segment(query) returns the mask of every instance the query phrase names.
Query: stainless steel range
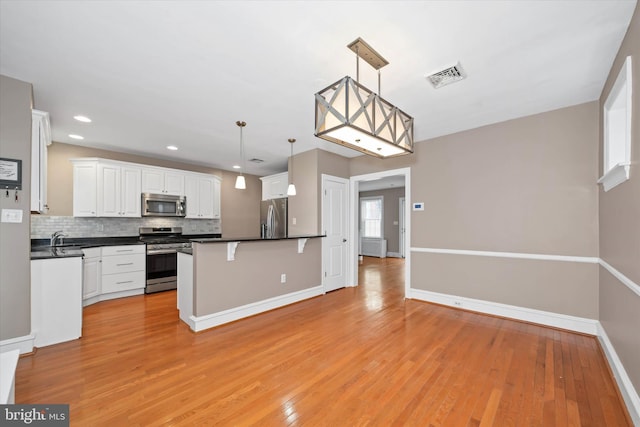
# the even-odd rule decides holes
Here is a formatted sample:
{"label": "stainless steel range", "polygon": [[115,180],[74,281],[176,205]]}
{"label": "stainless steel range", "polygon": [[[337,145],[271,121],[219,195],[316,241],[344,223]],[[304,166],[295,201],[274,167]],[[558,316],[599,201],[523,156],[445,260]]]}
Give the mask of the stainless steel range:
{"label": "stainless steel range", "polygon": [[182,227],[139,227],[139,239],[146,244],[146,282],[145,293],[150,293],[174,289],[177,289],[177,253],[179,249],[187,248],[191,248],[191,242],[186,238],[182,236]]}

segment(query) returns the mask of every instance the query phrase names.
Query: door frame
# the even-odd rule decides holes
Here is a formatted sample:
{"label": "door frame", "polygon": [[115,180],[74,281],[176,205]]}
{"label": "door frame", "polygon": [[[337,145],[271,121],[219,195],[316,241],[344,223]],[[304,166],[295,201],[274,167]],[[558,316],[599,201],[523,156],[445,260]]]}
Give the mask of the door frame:
{"label": "door frame", "polygon": [[358,225],[359,223],[359,216],[358,212],[359,204],[359,182],[400,175],[404,176],[405,188],[405,243],[404,247],[405,257],[405,298],[410,295],[411,279],[410,273],[411,261],[410,243],[411,229],[411,216],[408,208],[411,198],[411,168],[409,167],[353,176],[349,180],[349,219],[350,217],[349,231],[350,235],[347,249],[348,253],[348,259],[347,268],[349,276],[347,286],[358,286],[358,247],[356,243],[359,237]]}
{"label": "door frame", "polygon": [[[399,199],[399,246],[400,254],[401,258],[406,258],[406,250],[405,246],[406,232],[405,226],[406,214],[406,195]],[[406,188],[405,191],[406,194]]]}

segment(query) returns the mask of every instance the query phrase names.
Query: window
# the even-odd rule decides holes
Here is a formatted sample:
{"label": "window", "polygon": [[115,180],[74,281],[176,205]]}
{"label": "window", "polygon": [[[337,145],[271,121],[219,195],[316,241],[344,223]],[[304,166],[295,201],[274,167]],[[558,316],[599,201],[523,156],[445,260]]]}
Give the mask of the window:
{"label": "window", "polygon": [[383,196],[377,197],[365,197],[360,199],[360,223],[361,237],[366,238],[382,238],[383,234],[382,224],[383,216]]}
{"label": "window", "polygon": [[603,163],[603,176],[597,181],[603,185],[605,192],[629,179],[631,141],[632,95],[631,91],[632,85],[632,70],[631,57],[628,55],[607,98],[603,108],[604,132]]}

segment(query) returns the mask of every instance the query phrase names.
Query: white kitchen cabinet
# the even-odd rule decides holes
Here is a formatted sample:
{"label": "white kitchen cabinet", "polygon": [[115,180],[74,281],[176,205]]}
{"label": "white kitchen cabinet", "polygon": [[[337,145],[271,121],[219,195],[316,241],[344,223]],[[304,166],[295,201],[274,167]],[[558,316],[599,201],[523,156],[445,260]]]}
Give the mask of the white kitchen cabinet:
{"label": "white kitchen cabinet", "polygon": [[95,248],[89,248],[83,249],[84,258],[83,259],[83,291],[82,295],[83,299],[83,305],[86,305],[85,301],[100,295],[101,291],[101,250],[100,246]]}
{"label": "white kitchen cabinet", "polygon": [[93,160],[73,160],[73,217],[93,217],[97,216],[97,161]]}
{"label": "white kitchen cabinet", "polygon": [[214,186],[213,193],[213,213],[212,217],[215,219],[221,219],[221,179],[214,179],[213,186]]}
{"label": "white kitchen cabinet", "polygon": [[97,206],[98,217],[141,217],[141,169],[130,166],[122,166],[121,164],[105,162],[98,162],[97,177],[97,193],[98,197]]}
{"label": "white kitchen cabinet", "polygon": [[79,338],[82,332],[82,286],[83,274],[82,257],[70,257],[36,260],[31,260],[31,324],[35,347],[42,347]]}
{"label": "white kitchen cabinet", "polygon": [[144,289],[146,282],[146,266],[145,245],[127,245],[123,246],[110,246],[102,248],[101,283],[101,294],[115,292]]}
{"label": "white kitchen cabinet", "polygon": [[181,196],[185,195],[185,174],[178,171],[174,171],[169,169],[157,168],[144,168],[142,171],[142,193],[162,194],[175,195]]}
{"label": "white kitchen cabinet", "polygon": [[185,178],[185,190],[187,211],[186,218],[203,219],[216,219],[220,218],[220,180],[217,176],[196,174],[187,174]]}
{"label": "white kitchen cabinet", "polygon": [[262,182],[262,200],[268,200],[272,199],[277,198],[287,197],[288,179],[288,172],[284,172],[278,174],[262,177],[260,179]]}
{"label": "white kitchen cabinet", "polygon": [[52,143],[50,126],[49,113],[37,110],[32,110],[32,142],[31,165],[31,203],[30,210],[33,212],[46,213],[47,209],[47,154],[48,146]]}

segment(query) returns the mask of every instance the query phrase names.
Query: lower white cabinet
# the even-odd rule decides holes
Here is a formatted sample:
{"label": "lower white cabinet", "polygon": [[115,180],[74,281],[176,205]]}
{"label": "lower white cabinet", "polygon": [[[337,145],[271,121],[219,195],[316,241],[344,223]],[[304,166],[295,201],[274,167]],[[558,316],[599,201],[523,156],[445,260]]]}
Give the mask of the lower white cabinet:
{"label": "lower white cabinet", "polygon": [[83,261],[81,257],[42,259],[31,261],[31,323],[35,347],[42,347],[79,338],[82,332],[82,301]]}
{"label": "lower white cabinet", "polygon": [[145,245],[124,245],[120,246],[108,246],[83,249],[84,257],[83,266],[82,301],[83,306],[87,306],[97,302],[111,299],[143,294],[146,283],[146,258]]}
{"label": "lower white cabinet", "polygon": [[101,294],[105,293],[144,289],[146,281],[146,264],[145,245],[128,245],[124,246],[110,246],[102,248],[102,257]]}
{"label": "lower white cabinet", "polygon": [[100,295],[101,291],[101,250],[100,246],[95,248],[91,248],[83,249],[84,258],[83,261],[83,301]]}

